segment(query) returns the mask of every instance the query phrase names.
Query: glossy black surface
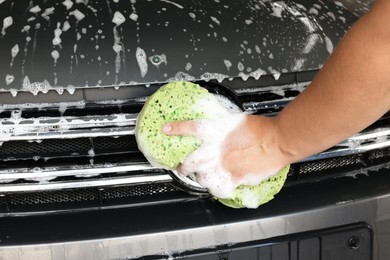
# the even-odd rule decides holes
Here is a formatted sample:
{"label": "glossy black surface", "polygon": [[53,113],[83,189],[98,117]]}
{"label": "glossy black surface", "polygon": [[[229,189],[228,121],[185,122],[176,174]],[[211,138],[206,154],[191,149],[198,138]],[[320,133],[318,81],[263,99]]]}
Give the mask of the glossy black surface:
{"label": "glossy black surface", "polygon": [[33,93],[46,92],[54,87],[60,92],[65,88],[92,86],[109,86],[140,83],[163,82],[174,79],[200,80],[231,78],[240,76],[245,79],[249,76],[257,77],[263,74],[274,74],[276,78],[282,73],[299,71],[318,70],[323,64],[339,40],[357,17],[341,5],[320,0],[268,1],[203,0],[197,1],[177,0],[173,1],[155,0],[109,1],[87,0],[81,1],[21,0],[19,1],[3,1],[0,5],[0,20],[3,24],[0,42],[0,90],[14,89],[28,91]]}

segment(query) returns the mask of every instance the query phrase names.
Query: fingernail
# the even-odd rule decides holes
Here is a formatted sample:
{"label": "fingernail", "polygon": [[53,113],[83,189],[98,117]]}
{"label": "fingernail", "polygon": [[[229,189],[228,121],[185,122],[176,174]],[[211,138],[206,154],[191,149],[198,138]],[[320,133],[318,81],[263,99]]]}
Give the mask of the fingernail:
{"label": "fingernail", "polygon": [[163,132],[167,133],[171,132],[172,127],[170,126],[172,125],[167,124],[163,126]]}

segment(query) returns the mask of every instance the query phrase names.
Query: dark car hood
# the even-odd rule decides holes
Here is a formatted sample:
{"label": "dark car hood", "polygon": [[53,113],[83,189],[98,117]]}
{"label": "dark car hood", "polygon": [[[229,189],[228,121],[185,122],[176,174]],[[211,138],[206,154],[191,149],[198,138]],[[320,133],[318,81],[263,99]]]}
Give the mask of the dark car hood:
{"label": "dark car hood", "polygon": [[337,43],[357,17],[343,7],[340,2],[332,3],[319,0],[273,1],[200,0],[196,1],[178,0],[135,0],[127,1],[121,0],[91,1],[85,0],[43,1],[3,1],[0,5],[0,17],[3,22],[2,33],[0,40],[0,91],[29,91],[35,94],[56,88],[59,93],[65,89],[70,92],[79,87],[86,87],[146,84],[157,82],[166,82],[173,79],[202,80],[241,77],[245,79],[251,76],[257,78],[264,74],[274,74],[276,78],[282,73],[315,70],[321,67]]}

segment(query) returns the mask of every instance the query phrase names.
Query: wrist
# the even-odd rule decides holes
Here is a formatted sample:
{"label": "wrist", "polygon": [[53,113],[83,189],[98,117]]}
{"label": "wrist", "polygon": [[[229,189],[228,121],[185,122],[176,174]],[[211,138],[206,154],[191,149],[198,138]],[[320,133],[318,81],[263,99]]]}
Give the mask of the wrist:
{"label": "wrist", "polygon": [[275,170],[283,168],[289,164],[295,162],[296,154],[293,150],[288,147],[288,143],[285,139],[283,133],[279,127],[278,120],[276,117],[268,117],[249,115],[248,118],[248,127],[253,130],[251,131],[256,133],[256,141],[258,149],[257,153],[258,155],[258,160],[256,160],[256,164],[259,164],[259,167],[264,169],[264,167],[270,170]]}

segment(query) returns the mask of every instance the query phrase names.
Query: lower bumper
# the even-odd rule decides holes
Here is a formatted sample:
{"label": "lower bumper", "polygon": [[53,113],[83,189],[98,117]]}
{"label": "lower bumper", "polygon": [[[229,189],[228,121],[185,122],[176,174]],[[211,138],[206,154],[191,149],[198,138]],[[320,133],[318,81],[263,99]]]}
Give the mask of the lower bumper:
{"label": "lower bumper", "polygon": [[[335,179],[318,183],[288,187],[282,190],[274,200],[256,210],[236,210],[225,207],[209,199],[201,199],[173,204],[144,207],[103,210],[70,214],[51,214],[39,216],[5,217],[0,219],[0,226],[3,230],[0,245],[0,259],[126,259],[148,256],[152,259],[171,259],[201,250],[209,252],[217,257],[219,252],[253,241],[257,243],[272,243],[281,237],[315,231],[332,229],[336,227],[353,225],[363,223],[370,229],[372,242],[371,257],[366,259],[383,260],[390,259],[390,173],[390,169],[383,169],[378,172],[344,178]],[[339,259],[325,257],[321,259]],[[213,258],[196,258],[200,259],[215,259]]]}

